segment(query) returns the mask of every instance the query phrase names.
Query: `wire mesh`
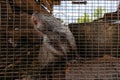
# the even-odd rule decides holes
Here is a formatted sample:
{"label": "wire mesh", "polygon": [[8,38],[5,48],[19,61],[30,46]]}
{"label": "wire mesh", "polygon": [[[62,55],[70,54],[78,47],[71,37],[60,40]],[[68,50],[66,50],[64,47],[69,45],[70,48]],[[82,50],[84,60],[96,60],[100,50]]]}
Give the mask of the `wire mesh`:
{"label": "wire mesh", "polygon": [[119,18],[119,13],[120,5],[119,0],[0,0],[0,80],[119,80],[120,78],[120,61],[119,57],[120,57],[119,51],[120,51],[119,27],[120,23]]}

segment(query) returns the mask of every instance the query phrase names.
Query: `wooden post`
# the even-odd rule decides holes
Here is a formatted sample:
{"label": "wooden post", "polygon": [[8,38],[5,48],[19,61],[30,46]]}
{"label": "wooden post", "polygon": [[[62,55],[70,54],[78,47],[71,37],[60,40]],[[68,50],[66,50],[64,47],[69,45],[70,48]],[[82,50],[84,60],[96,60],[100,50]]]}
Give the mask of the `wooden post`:
{"label": "wooden post", "polygon": [[[41,11],[41,12],[46,14],[50,14],[51,10],[52,12],[53,7],[50,7],[52,6],[48,4],[46,0],[42,0],[39,2],[38,2],[34,0],[14,0],[10,3],[13,3],[11,4],[15,6],[12,8],[16,8],[15,12],[18,12],[16,11],[20,12],[23,11],[21,12],[26,12],[30,14],[31,14],[36,11]],[[10,1],[12,0],[8,0]]]}

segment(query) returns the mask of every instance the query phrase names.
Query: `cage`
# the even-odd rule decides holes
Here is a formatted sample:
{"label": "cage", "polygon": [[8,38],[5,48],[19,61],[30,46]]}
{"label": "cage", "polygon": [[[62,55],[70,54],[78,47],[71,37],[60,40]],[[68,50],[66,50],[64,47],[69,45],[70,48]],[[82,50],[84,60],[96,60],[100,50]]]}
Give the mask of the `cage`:
{"label": "cage", "polygon": [[120,49],[120,34],[119,30],[120,22],[120,13],[119,15],[120,4],[119,0],[0,0],[0,80],[120,80],[120,53],[119,55]]}

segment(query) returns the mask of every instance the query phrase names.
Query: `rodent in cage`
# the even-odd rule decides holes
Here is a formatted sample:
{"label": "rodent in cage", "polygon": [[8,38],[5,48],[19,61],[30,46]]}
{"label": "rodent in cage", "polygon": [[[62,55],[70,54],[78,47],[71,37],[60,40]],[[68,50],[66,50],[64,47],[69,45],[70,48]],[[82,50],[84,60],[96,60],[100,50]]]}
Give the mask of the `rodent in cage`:
{"label": "rodent in cage", "polygon": [[[40,61],[43,61],[41,60],[42,58],[46,59],[46,62],[44,61],[43,63],[45,64],[46,63],[53,62],[59,58],[60,57],[64,58],[65,59],[69,59],[75,56],[77,51],[76,46],[75,40],[73,35],[69,29],[69,27],[67,26],[62,25],[61,23],[62,22],[58,20],[54,17],[49,15],[43,14],[39,12],[35,12],[32,16],[32,19],[34,26],[36,30],[42,32],[44,34],[43,47],[41,47],[40,51],[41,51],[45,54],[41,54],[40,52],[39,56],[43,56],[44,57],[40,58]],[[61,65],[60,63],[59,65]],[[48,56],[45,56],[46,55]]]}

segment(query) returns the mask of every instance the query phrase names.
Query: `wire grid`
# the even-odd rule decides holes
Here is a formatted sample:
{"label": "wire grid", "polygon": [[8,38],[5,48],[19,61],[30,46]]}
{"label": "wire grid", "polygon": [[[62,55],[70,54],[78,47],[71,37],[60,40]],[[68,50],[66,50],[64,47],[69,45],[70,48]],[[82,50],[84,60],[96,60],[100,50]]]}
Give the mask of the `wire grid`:
{"label": "wire grid", "polygon": [[[48,8],[46,13],[44,11],[41,7],[38,9],[35,8],[41,5],[43,6],[41,1],[37,0],[30,3],[26,0],[25,1],[29,3],[24,3],[24,0],[19,1],[15,0],[0,0],[0,27],[1,25],[0,32],[0,54],[1,52],[0,59],[0,79],[3,80],[118,80],[120,79],[119,50],[119,7],[118,9],[119,4],[119,0],[97,0],[99,1],[93,0],[86,0],[88,1],[82,0],[72,0],[64,1],[64,0],[56,2],[51,0],[52,8],[53,6],[53,11],[51,12],[49,8]],[[37,10],[39,10],[45,14],[50,12],[53,16],[57,18],[55,22],[60,21],[62,22],[58,26],[64,26],[69,27],[75,39],[77,47],[77,50],[73,51],[69,44],[70,44],[72,40],[70,40],[71,36],[70,32],[66,30],[62,30],[63,33],[59,32],[60,33],[50,33],[46,34],[39,31],[34,28],[35,24],[32,23],[31,18],[32,14]],[[50,47],[52,46],[55,50],[60,51],[60,53],[54,52]],[[48,19],[49,22],[52,22],[52,19],[46,17],[46,21]],[[44,40],[46,39],[50,40],[50,44]],[[52,23],[48,23],[45,27],[52,24]],[[59,45],[63,47],[62,49],[59,49]],[[47,4],[50,0],[46,0]],[[61,30],[59,27],[57,31]],[[44,62],[41,65],[40,62]],[[56,24],[54,23],[53,24],[56,26]],[[66,38],[68,39],[66,42]],[[67,36],[65,35],[70,34]],[[47,46],[46,48],[45,43]],[[49,28],[48,33],[50,29]],[[65,53],[65,55],[62,54]]]}

